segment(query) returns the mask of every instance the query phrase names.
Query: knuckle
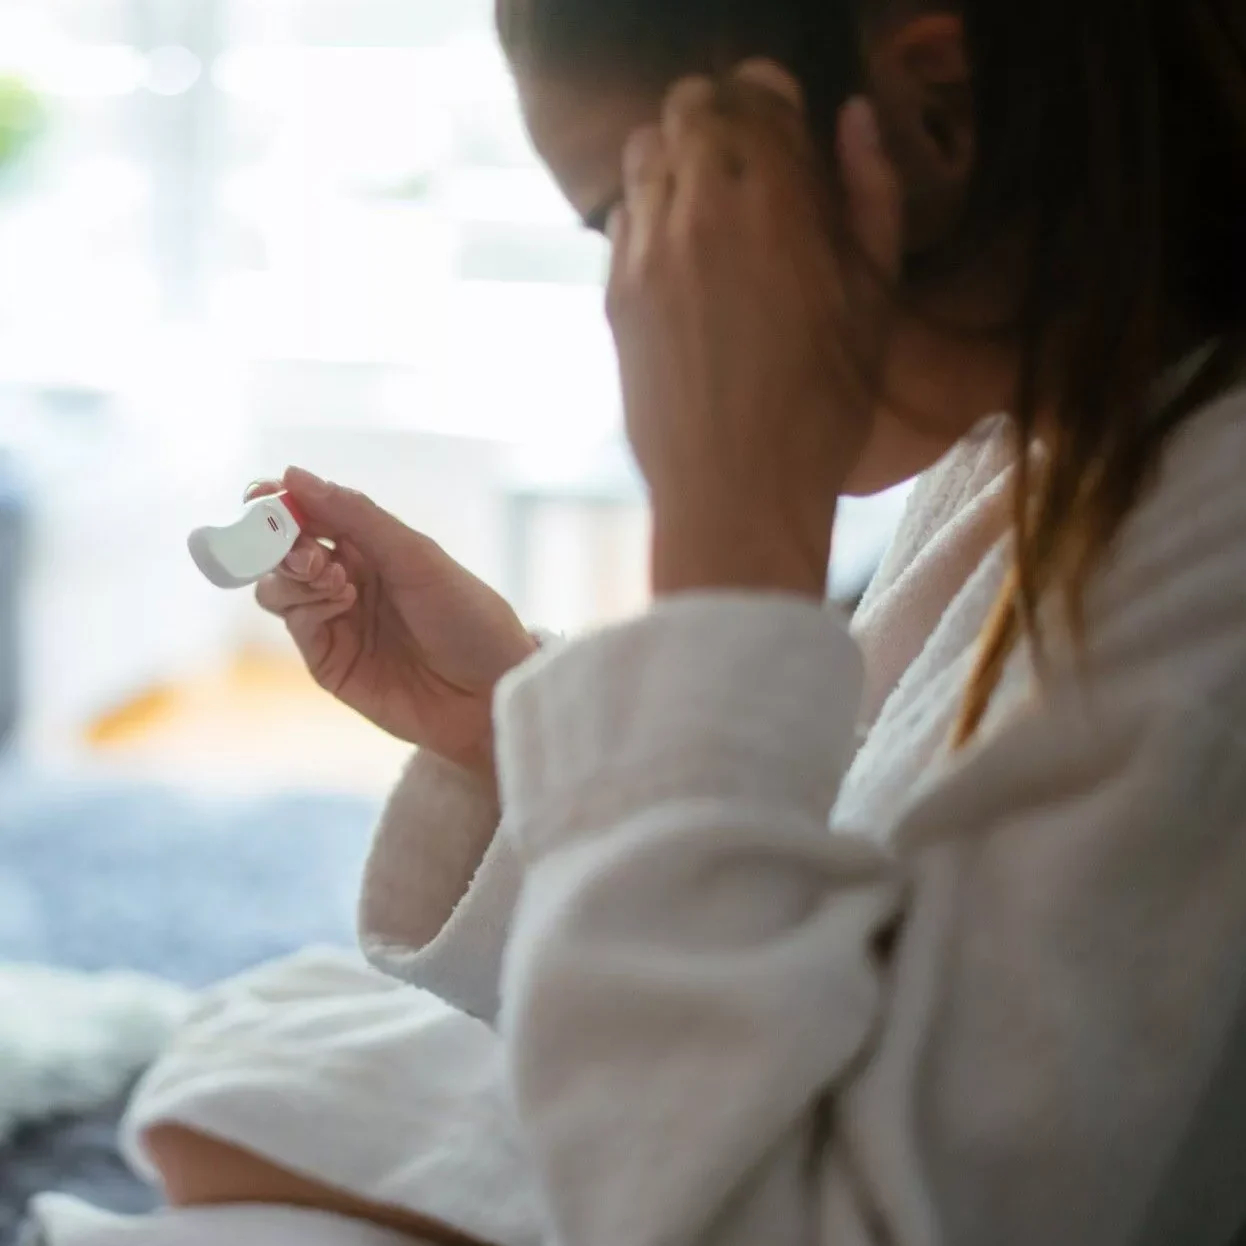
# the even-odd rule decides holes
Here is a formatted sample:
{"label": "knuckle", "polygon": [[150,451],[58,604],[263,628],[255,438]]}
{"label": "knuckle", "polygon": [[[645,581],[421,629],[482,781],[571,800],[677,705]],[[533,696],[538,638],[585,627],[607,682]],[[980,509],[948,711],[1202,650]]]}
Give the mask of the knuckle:
{"label": "knuckle", "polygon": [[804,93],[800,80],[781,63],[771,57],[753,56],[737,66],[734,75],[735,81],[748,87],[768,100],[784,102],[789,108],[800,109],[804,107]]}
{"label": "knuckle", "polygon": [[351,487],[341,486],[341,495],[344,501],[357,508],[372,508],[375,504],[370,496],[362,491]]}
{"label": "knuckle", "polygon": [[[455,561],[436,540],[419,530],[406,527],[402,540],[402,552],[404,561],[414,570],[421,574],[428,574],[444,570],[449,567],[458,565]],[[358,591],[362,591],[362,585],[348,574],[344,578],[343,583],[353,583]]]}
{"label": "knuckle", "polygon": [[441,545],[433,538],[426,533],[418,529],[408,529],[412,552],[416,555],[425,558],[434,558],[444,556],[444,551]]}
{"label": "knuckle", "polygon": [[663,116],[665,121],[680,124],[694,123],[713,107],[716,97],[716,87],[708,75],[689,75],[679,80],[670,88],[664,101]]}
{"label": "knuckle", "polygon": [[269,612],[273,612],[273,576],[266,576],[257,583],[254,592],[254,598],[261,609]]}

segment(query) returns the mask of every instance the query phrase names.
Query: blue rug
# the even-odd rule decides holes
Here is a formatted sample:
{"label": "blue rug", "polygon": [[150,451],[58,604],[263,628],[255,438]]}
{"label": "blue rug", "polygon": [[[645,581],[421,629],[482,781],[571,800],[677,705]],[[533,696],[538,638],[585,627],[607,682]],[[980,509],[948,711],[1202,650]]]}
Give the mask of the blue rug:
{"label": "blue rug", "polygon": [[[124,968],[150,973],[193,987],[203,986],[312,944],[353,945],[359,878],[379,805],[356,797],[298,792],[257,797],[199,796],[171,789],[96,779],[57,779],[24,775],[0,767],[0,958],[91,971]],[[121,1100],[94,1113],[30,1126],[0,1148],[0,1246],[13,1246],[30,1196],[48,1189],[71,1193],[116,1212],[142,1212],[156,1205],[156,1195],[129,1173],[115,1146],[116,1126],[124,1105]]]}
{"label": "blue rug", "polygon": [[0,959],[39,962],[85,971],[129,967],[197,988],[314,943],[352,945],[359,882],[378,803],[351,796],[298,792],[252,797],[194,795],[173,789],[96,779],[55,779],[0,772]]}

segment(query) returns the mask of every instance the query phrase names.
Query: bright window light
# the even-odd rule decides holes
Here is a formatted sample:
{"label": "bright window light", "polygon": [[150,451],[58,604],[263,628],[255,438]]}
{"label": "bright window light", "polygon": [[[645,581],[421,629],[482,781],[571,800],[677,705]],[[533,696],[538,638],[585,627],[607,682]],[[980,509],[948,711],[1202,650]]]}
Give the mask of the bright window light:
{"label": "bright window light", "polygon": [[446,59],[435,49],[283,46],[234,47],[221,54],[213,69],[214,82],[225,95],[286,111],[329,96],[342,107],[357,107],[356,99],[394,102],[445,99]]}
{"label": "bright window light", "polygon": [[154,49],[148,56],[146,86],[154,94],[171,97],[181,95],[191,90],[202,76],[203,66],[198,56],[185,46],[173,45]]}
{"label": "bright window light", "polygon": [[35,86],[51,95],[81,99],[120,97],[135,93],[147,81],[148,67],[146,58],[133,46],[121,44],[105,45],[67,45],[51,49],[32,59],[26,70]]}

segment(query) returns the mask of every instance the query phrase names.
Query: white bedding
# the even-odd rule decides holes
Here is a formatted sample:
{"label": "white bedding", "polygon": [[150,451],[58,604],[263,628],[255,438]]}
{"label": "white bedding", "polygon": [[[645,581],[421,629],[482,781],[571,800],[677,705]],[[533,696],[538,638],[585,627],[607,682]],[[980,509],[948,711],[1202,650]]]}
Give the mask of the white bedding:
{"label": "white bedding", "polygon": [[189,1010],[192,995],[181,988],[150,977],[129,973],[81,974],[38,966],[0,964],[0,1142],[17,1126],[63,1114],[87,1112],[111,1101],[163,1050]]}
{"label": "white bedding", "polygon": [[[142,1149],[142,1132],[157,1122],[182,1124],[250,1149],[293,1171],[371,1201],[407,1209],[499,1246],[536,1246],[542,1239],[539,1206],[518,1138],[494,1032],[427,994],[382,976],[349,952],[314,950],[247,974],[201,996],[191,1016],[139,1087],[123,1128],[123,1143],[132,1165],[154,1180]],[[70,1198],[46,1197],[34,1202],[32,1233],[51,1246],[207,1246],[230,1240],[265,1246],[388,1246],[412,1239],[328,1215],[260,1207],[165,1214],[136,1219],[104,1215]]]}

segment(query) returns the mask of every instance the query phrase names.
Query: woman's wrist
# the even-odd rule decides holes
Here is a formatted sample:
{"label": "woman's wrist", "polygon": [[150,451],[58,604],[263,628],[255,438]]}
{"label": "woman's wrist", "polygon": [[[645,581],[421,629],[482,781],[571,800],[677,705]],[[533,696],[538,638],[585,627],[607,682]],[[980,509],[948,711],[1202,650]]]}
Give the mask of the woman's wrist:
{"label": "woman's wrist", "polygon": [[[452,747],[431,747],[431,751],[487,786],[496,795],[497,791],[496,754],[492,710],[492,693],[482,715],[479,730],[471,740]],[[515,662],[511,669],[516,669],[555,638],[551,634],[532,630],[528,634],[529,646],[521,658]]]}
{"label": "woman's wrist", "polygon": [[496,764],[492,733],[490,733],[488,739],[471,748],[450,750],[431,749],[443,760],[460,769],[495,793],[497,789]]}

